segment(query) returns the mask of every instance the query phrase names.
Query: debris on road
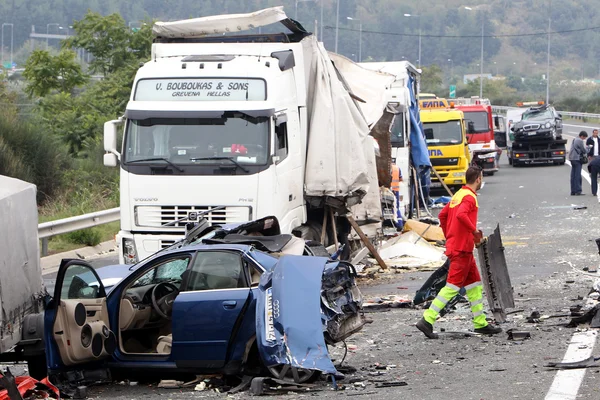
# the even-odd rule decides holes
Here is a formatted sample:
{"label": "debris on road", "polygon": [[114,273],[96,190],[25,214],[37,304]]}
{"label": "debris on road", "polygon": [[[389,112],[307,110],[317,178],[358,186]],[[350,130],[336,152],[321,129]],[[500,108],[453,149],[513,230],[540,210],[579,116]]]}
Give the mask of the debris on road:
{"label": "debris on road", "polygon": [[508,336],[508,340],[513,340],[517,341],[526,339],[531,338],[531,333],[526,331],[519,331],[512,329],[508,329],[507,332]]}
{"label": "debris on road", "polygon": [[426,223],[414,220],[408,220],[404,225],[404,232],[414,231],[416,233],[421,237],[426,240],[432,242],[442,241],[445,240],[445,237],[442,230],[440,226]]}
{"label": "debris on road", "polygon": [[43,380],[39,381],[29,376],[19,376],[15,377],[8,368],[0,376],[0,385],[2,390],[0,390],[0,400],[23,400],[46,399],[60,399],[59,390],[45,378]]}

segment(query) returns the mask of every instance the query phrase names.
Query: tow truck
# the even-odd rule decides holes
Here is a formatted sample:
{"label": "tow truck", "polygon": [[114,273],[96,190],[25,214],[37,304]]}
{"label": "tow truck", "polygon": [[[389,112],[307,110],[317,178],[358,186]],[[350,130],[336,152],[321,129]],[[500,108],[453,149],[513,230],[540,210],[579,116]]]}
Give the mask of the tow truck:
{"label": "tow truck", "polygon": [[522,165],[549,163],[563,166],[566,160],[566,145],[567,141],[562,138],[563,127],[562,122],[562,117],[552,106],[540,101],[538,102],[521,102],[516,105],[520,107],[527,106],[528,108],[522,113],[520,122],[511,121],[508,145],[507,144],[509,163],[515,167]]}

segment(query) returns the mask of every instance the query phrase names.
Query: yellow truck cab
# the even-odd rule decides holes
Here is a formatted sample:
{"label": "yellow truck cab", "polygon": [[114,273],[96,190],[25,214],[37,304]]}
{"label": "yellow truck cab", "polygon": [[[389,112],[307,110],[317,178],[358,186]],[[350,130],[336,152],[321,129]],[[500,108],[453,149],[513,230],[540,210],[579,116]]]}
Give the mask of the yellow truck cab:
{"label": "yellow truck cab", "polygon": [[[448,104],[447,99],[428,99],[419,101],[420,105],[420,117],[423,124],[426,140],[432,165],[447,186],[453,190],[457,190],[466,183],[465,177],[466,171],[471,162],[471,158],[468,145],[464,115],[462,111],[453,108],[453,104]],[[432,173],[431,186],[433,190],[442,186],[437,177]]]}

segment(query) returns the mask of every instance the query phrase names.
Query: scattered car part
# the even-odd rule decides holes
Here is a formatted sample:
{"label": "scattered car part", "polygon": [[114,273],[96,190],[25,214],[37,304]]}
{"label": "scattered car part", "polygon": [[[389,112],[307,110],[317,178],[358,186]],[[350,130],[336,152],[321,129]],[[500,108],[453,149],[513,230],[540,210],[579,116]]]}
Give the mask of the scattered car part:
{"label": "scattered car part", "polygon": [[531,338],[531,333],[526,331],[517,331],[513,329],[508,329],[507,332],[508,336],[508,340],[523,340],[529,338]]}
{"label": "scattered car part", "polygon": [[499,223],[493,233],[484,239],[478,248],[479,262],[482,274],[482,279],[490,308],[497,322],[501,323],[506,321],[506,309],[515,307],[512,287],[507,267],[501,236]]}
{"label": "scattered car part", "polygon": [[568,362],[550,363],[546,364],[546,367],[558,369],[574,369],[583,368],[596,367],[600,367],[600,364],[596,363],[599,359],[600,361],[600,357],[589,356],[589,358],[582,360],[574,362]]}

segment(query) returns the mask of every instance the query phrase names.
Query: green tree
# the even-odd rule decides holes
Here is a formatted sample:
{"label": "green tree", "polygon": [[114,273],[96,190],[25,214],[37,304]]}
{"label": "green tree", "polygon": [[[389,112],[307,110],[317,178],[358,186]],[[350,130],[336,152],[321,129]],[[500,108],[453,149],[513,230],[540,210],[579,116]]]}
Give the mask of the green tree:
{"label": "green tree", "polygon": [[430,93],[440,93],[443,89],[442,83],[443,75],[443,71],[439,66],[435,65],[430,65],[432,66],[422,68],[421,83],[421,92]]}
{"label": "green tree", "polygon": [[41,50],[35,50],[28,59],[25,68],[23,75],[28,82],[25,91],[30,97],[38,96],[43,97],[56,90],[62,93],[71,93],[73,89],[84,84],[87,80],[87,78],[76,61],[74,52],[67,50],[63,50],[56,56],[50,55],[47,51]]}
{"label": "green tree", "polygon": [[63,46],[70,48],[81,48],[92,54],[94,58],[90,64],[90,70],[94,73],[100,73],[105,76],[129,65],[140,59],[148,59],[150,56],[152,40],[150,23],[145,23],[138,29],[130,29],[123,18],[118,14],[103,16],[98,13],[89,11],[83,19],[72,24],[76,34],[63,42]]}

